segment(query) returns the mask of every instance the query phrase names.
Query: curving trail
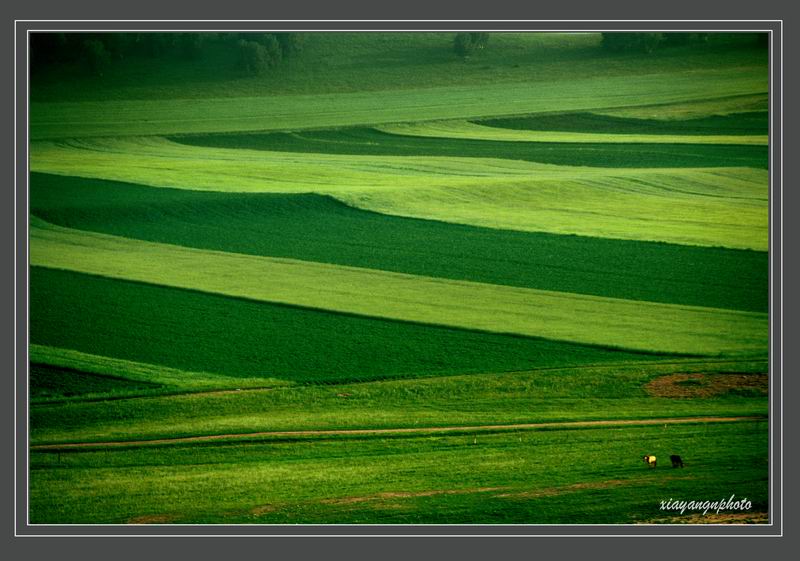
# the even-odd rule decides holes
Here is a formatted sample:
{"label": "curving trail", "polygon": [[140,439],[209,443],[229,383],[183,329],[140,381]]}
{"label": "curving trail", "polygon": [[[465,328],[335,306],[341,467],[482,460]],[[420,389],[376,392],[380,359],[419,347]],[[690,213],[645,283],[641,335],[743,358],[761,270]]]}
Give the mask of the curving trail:
{"label": "curving trail", "polygon": [[268,431],[249,433],[220,434],[146,440],[85,442],[34,445],[29,448],[33,451],[60,451],[79,448],[132,447],[169,444],[179,444],[220,440],[271,437],[295,437],[369,435],[424,434],[437,433],[488,432],[547,429],[564,429],[603,426],[652,425],[663,424],[712,423],[752,421],[767,421],[767,416],[741,416],[729,417],[707,416],[705,417],[689,417],[646,419],[572,421],[490,425],[420,427],[365,429],[300,430],[290,431]]}

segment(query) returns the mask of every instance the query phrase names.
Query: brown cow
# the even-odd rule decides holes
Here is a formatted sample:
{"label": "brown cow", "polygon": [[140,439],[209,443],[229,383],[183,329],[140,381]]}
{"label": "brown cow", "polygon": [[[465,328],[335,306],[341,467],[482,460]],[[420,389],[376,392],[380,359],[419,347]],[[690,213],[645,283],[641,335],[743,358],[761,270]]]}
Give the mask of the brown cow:
{"label": "brown cow", "polygon": [[649,467],[654,468],[656,467],[656,456],[654,455],[643,455],[643,460]]}

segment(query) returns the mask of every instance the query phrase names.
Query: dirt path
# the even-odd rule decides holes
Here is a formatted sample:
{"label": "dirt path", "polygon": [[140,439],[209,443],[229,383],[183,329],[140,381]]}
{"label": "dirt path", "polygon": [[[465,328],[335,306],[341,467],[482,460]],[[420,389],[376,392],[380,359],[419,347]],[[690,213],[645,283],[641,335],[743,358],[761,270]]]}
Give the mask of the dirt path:
{"label": "dirt path", "polygon": [[602,426],[615,426],[702,423],[737,422],[746,421],[766,421],[766,417],[760,416],[718,417],[709,416],[705,417],[688,417],[649,419],[605,420],[550,422],[515,424],[481,425],[369,429],[306,430],[284,431],[271,431],[209,435],[143,440],[82,442],[36,445],[29,447],[34,451],[54,451],[81,448],[122,447],[188,443],[220,440],[274,437],[336,436],[341,435],[382,435],[481,432],[546,429],[563,429]]}

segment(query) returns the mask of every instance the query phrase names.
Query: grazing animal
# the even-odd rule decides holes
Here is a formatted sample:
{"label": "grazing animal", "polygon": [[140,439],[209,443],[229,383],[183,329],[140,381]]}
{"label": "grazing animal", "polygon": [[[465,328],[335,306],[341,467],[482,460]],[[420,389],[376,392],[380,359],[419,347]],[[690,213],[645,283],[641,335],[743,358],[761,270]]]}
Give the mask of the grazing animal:
{"label": "grazing animal", "polygon": [[654,455],[644,455],[643,458],[644,461],[649,467],[654,468],[656,467],[656,456]]}
{"label": "grazing animal", "polygon": [[673,468],[679,467],[683,468],[684,466],[683,462],[680,456],[678,455],[671,455],[670,458],[672,465]]}

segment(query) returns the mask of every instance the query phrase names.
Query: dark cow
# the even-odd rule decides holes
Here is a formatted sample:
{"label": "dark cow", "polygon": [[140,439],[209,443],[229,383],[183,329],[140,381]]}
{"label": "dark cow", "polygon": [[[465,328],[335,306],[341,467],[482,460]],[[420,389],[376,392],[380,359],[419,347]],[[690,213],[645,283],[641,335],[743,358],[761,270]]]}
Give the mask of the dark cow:
{"label": "dark cow", "polygon": [[679,455],[671,455],[670,458],[672,465],[673,468],[681,467],[682,469],[684,466],[683,461]]}

